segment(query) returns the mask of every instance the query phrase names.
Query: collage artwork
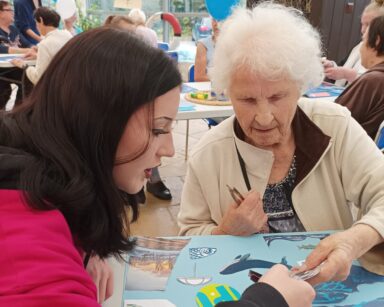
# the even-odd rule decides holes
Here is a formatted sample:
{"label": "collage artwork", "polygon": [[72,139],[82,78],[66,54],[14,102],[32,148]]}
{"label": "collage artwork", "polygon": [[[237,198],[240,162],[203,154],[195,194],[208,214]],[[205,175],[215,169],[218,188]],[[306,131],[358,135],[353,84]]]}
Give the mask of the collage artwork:
{"label": "collage artwork", "polygon": [[[215,236],[204,236],[176,238],[151,238],[141,237],[137,238],[137,247],[130,253],[125,270],[125,285],[123,295],[124,307],[144,307],[151,306],[168,307],[172,306],[195,307],[212,307],[219,302],[237,300],[245,289],[254,282],[249,277],[250,270],[262,274],[276,263],[285,264],[289,269],[302,261],[328,233],[313,233],[260,234],[249,237]],[[316,286],[316,297],[312,306],[323,307],[329,306],[342,307],[375,307],[384,306],[384,276],[377,275],[364,270],[356,261],[352,267],[350,276],[343,282],[329,282]]]}

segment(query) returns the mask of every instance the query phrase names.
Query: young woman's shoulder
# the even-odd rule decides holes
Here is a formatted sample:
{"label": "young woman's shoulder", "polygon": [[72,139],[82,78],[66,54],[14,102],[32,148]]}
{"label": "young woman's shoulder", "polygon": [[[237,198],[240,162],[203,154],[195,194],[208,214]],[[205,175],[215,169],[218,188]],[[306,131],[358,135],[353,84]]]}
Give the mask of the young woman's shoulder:
{"label": "young woman's shoulder", "polygon": [[55,306],[68,306],[98,306],[95,286],[83,267],[81,252],[76,249],[70,230],[63,216],[58,210],[40,211],[35,210],[26,204],[21,191],[15,190],[0,190],[0,266],[1,270],[0,279],[0,306],[10,306],[16,302],[24,302],[27,307],[29,300],[40,306]]}

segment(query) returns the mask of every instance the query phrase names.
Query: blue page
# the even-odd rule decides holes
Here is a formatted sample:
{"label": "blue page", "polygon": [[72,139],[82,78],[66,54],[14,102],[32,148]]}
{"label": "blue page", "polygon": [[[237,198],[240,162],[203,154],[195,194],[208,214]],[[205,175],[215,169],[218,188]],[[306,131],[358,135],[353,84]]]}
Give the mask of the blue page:
{"label": "blue page", "polygon": [[344,91],[344,87],[339,87],[329,83],[323,82],[321,85],[315,88],[310,89],[303,95],[310,98],[333,97],[337,97]]}
{"label": "blue page", "polygon": [[[197,306],[212,307],[220,301],[236,299],[252,282],[248,275],[250,269],[262,274],[275,263],[281,263],[290,267],[305,259],[322,238],[326,237],[330,233],[322,232],[320,233],[305,233],[261,234],[250,237],[212,236],[200,236],[192,237],[185,247],[181,250],[169,275],[164,290],[142,291],[138,290],[130,291],[124,291],[123,299],[166,299],[178,307],[193,307]],[[350,277],[346,281],[325,283],[316,287],[317,295],[313,306],[337,306],[341,307],[360,306],[384,306],[384,277],[365,271],[357,262],[353,265]],[[126,266],[125,277],[129,276],[130,267]],[[128,280],[128,284],[137,284],[138,280]]]}

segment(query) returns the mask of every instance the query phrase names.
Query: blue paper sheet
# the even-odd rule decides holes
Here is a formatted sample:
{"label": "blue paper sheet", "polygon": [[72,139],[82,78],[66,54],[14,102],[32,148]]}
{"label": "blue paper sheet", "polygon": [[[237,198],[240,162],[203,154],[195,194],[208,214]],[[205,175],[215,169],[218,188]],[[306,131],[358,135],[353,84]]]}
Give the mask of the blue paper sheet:
{"label": "blue paper sheet", "polygon": [[[212,236],[200,236],[192,237],[187,245],[181,250],[169,276],[165,290],[161,291],[124,291],[122,299],[166,299],[177,306],[188,307],[193,307],[197,306],[195,299],[199,298],[200,302],[204,301],[203,307],[211,307],[215,305],[210,300],[217,302],[224,298],[232,297],[237,293],[242,293],[252,282],[248,276],[249,269],[262,274],[271,266],[277,263],[282,263],[289,267],[305,259],[314,248],[329,232],[297,233],[271,234],[265,235],[261,234],[250,237]],[[361,267],[355,261],[351,270],[351,274],[346,281],[325,283],[316,287],[317,295],[313,305],[319,307],[332,306],[345,307],[384,306],[384,277],[368,272]],[[205,297],[204,290],[212,286],[218,288],[214,298]],[[138,283],[138,280],[128,280],[128,283]],[[126,271],[130,268],[126,267]]]}
{"label": "blue paper sheet", "polygon": [[181,102],[179,106],[179,110],[180,112],[191,111],[195,110],[195,105],[191,104],[193,103],[185,102]]}
{"label": "blue paper sheet", "polygon": [[320,86],[310,89],[303,95],[310,98],[333,97],[337,97],[344,91],[344,87],[339,87],[332,84],[331,83],[323,82]]}

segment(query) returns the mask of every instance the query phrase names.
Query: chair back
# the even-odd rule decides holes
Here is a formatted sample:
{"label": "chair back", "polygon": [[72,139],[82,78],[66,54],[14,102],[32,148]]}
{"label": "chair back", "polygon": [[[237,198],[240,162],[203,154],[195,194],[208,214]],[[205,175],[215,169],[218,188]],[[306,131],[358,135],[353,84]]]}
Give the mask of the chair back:
{"label": "chair back", "polygon": [[169,56],[176,62],[177,65],[178,61],[178,52],[176,51],[166,51],[166,52],[168,55]]}
{"label": "chair back", "polygon": [[376,143],[380,150],[381,149],[384,153],[384,121],[383,121],[380,126],[377,133],[375,140]]}
{"label": "chair back", "polygon": [[188,82],[195,82],[194,71],[194,69],[195,65],[193,64],[189,67],[188,72]]}
{"label": "chair back", "polygon": [[169,44],[165,42],[158,42],[158,48],[163,49],[161,50],[168,51],[169,49]]}

